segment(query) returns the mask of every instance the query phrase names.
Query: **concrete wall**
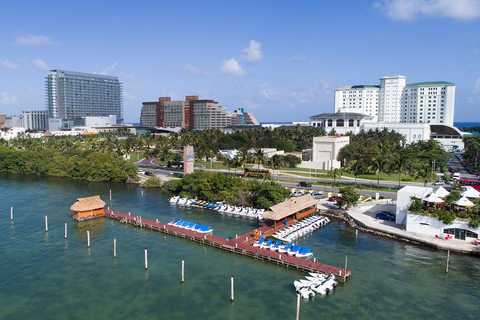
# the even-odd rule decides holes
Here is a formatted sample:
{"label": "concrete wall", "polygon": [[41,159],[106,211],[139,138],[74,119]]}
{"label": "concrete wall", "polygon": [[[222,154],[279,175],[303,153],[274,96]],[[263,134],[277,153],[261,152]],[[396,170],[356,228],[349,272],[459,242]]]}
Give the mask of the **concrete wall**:
{"label": "concrete wall", "polygon": [[396,217],[396,224],[406,224],[406,220],[408,209],[411,203],[411,197],[415,196],[420,199],[423,198],[434,190],[430,187],[423,187],[409,186],[405,186],[397,192]]}
{"label": "concrete wall", "polygon": [[[436,235],[443,233],[445,228],[453,228],[464,229],[476,233],[480,236],[480,228],[473,229],[468,226],[468,219],[457,219],[450,225],[446,225],[433,216],[425,216],[422,214],[418,214],[408,213],[407,218],[406,230],[409,232],[414,232],[419,234],[430,235],[433,237]],[[471,241],[476,238],[466,237],[465,241]]]}

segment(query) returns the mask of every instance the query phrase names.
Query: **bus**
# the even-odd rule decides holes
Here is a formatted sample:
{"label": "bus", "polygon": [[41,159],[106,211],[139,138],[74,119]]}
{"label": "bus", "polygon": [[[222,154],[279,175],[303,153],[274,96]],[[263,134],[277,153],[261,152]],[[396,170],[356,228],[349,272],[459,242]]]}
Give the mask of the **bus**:
{"label": "bus", "polygon": [[261,169],[255,168],[245,168],[244,173],[244,177],[249,177],[260,178],[267,179],[265,178],[270,178],[271,174],[271,169],[259,168]]}
{"label": "bus", "polygon": [[473,180],[461,179],[457,179],[456,182],[463,186],[470,186],[479,191],[480,191],[480,180]]}

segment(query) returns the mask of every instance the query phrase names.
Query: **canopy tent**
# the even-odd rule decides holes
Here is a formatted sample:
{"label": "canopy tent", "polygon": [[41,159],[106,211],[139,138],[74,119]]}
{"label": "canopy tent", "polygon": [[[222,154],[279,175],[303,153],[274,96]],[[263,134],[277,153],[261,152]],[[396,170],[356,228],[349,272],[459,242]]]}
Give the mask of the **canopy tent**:
{"label": "canopy tent", "polygon": [[469,198],[480,198],[480,192],[476,190],[472,187],[471,186],[467,186],[466,188],[465,186],[465,190],[466,191],[462,192],[462,196]]}
{"label": "canopy tent", "polygon": [[465,207],[473,207],[474,205],[471,201],[467,199],[468,198],[464,196],[455,202],[454,203],[455,205]]}
{"label": "canopy tent", "polygon": [[441,186],[434,192],[438,197],[443,198],[445,198],[449,193],[446,189]]}
{"label": "canopy tent", "polygon": [[422,199],[424,201],[430,203],[443,203],[444,201],[434,193],[431,193],[430,195]]}

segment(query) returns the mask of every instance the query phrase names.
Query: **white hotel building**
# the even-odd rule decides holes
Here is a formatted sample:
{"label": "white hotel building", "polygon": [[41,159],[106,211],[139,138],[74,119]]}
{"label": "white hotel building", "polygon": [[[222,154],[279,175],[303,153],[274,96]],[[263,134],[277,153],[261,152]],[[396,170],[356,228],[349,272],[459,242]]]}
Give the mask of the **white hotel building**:
{"label": "white hotel building", "polygon": [[324,113],[310,117],[312,126],[324,129],[327,133],[344,134],[351,132],[356,134],[363,130],[388,128],[404,135],[407,143],[433,138],[441,142],[446,150],[450,150],[456,146],[463,150],[463,133],[453,126],[455,101],[455,84],[442,81],[407,84],[404,76],[397,75],[381,77],[379,85],[359,85],[343,87],[335,90],[335,113]]}
{"label": "white hotel building", "polygon": [[404,76],[397,75],[395,76],[387,76],[380,78],[380,85],[365,85],[347,86],[335,90],[335,112],[350,112],[366,114],[374,117],[373,122],[398,123],[435,123],[453,126],[453,120],[455,100],[455,84],[442,81],[407,84]]}

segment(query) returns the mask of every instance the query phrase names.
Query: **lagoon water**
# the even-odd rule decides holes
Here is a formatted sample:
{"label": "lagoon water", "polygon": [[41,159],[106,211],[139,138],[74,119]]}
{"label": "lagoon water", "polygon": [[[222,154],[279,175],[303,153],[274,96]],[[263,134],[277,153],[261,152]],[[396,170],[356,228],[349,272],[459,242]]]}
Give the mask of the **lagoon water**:
{"label": "lagoon water", "polygon": [[[303,273],[152,231],[126,225],[104,218],[80,223],[72,221],[69,207],[77,198],[99,194],[110,208],[166,222],[176,217],[213,226],[215,236],[232,237],[257,227],[254,221],[221,215],[216,212],[170,206],[167,201],[170,195],[158,190],[143,190],[137,186],[118,184],[92,183],[53,178],[0,174],[0,319],[295,319],[296,302],[293,281],[303,277]],[[352,270],[352,277],[328,296],[317,296],[311,301],[302,300],[300,319],[480,319],[480,258],[451,254],[450,272],[445,276],[446,253],[362,233],[355,237],[355,230],[336,220],[309,236],[301,239],[297,243],[313,248],[314,256],[321,262],[342,267],[348,254],[348,268]],[[235,275],[235,302],[230,303],[230,278]],[[144,248],[148,249],[149,271],[144,270]],[[181,285],[181,260],[185,260],[185,283]],[[113,238],[117,239],[117,259],[113,258]],[[91,233],[91,249],[87,248],[86,230]],[[64,221],[68,222],[68,239],[64,239]],[[49,231],[45,232],[44,215],[48,215]],[[14,206],[14,223],[10,221],[10,206]],[[113,195],[112,204],[108,200],[110,188]]]}

